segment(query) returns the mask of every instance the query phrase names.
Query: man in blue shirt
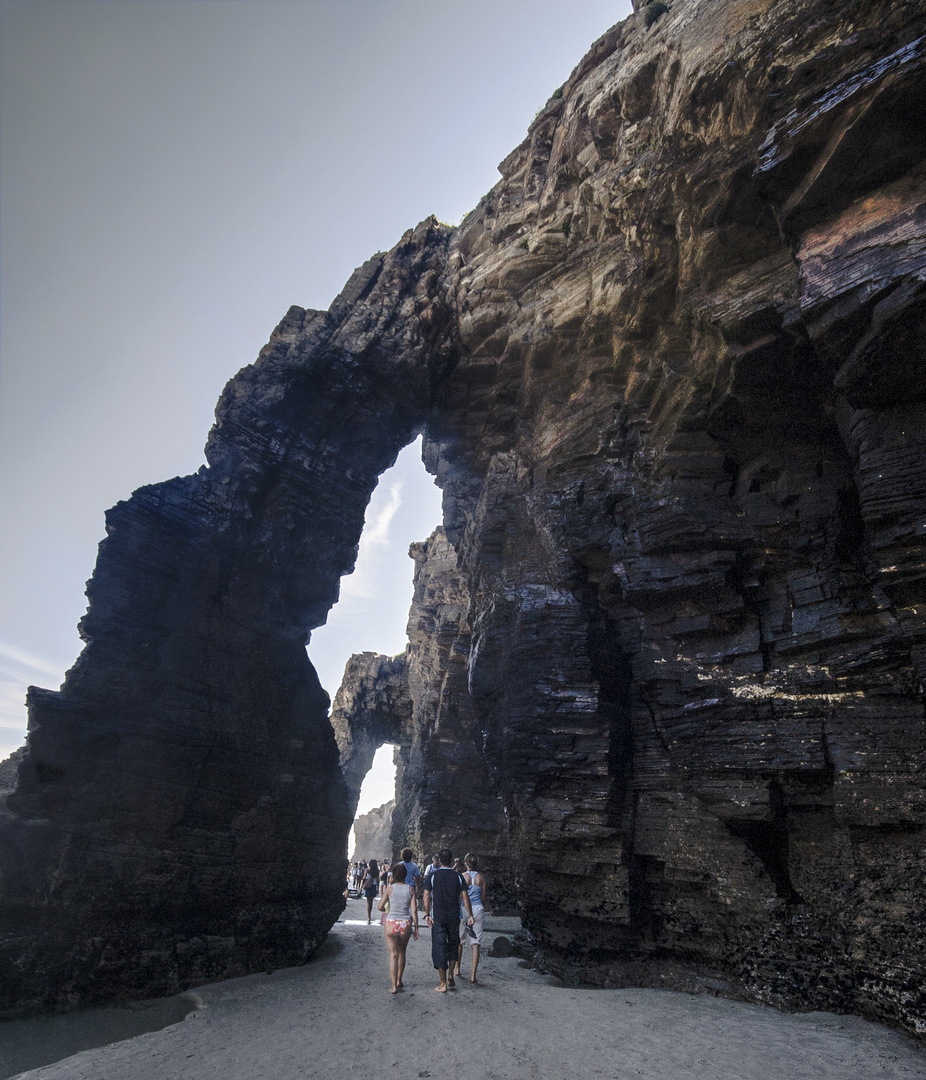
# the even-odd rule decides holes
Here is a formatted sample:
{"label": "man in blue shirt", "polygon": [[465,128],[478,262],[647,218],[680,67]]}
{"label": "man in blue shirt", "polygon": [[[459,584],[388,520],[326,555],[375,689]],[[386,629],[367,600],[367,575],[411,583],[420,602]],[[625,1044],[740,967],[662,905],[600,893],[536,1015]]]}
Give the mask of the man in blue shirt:
{"label": "man in blue shirt", "polygon": [[453,860],[452,852],[446,848],[439,851],[440,866],[426,879],[423,905],[432,940],[432,961],[439,974],[439,985],[436,992],[446,993],[449,988],[455,988],[453,969],[459,944],[460,910],[461,902],[467,913],[467,924],[472,927],[474,920],[473,913],[465,882],[462,876],[451,868]]}
{"label": "man in blue shirt", "polygon": [[419,867],[413,860],[413,850],[407,847],[401,851],[401,859],[406,868],[406,884],[412,888],[413,894],[417,896],[420,890],[421,875]]}

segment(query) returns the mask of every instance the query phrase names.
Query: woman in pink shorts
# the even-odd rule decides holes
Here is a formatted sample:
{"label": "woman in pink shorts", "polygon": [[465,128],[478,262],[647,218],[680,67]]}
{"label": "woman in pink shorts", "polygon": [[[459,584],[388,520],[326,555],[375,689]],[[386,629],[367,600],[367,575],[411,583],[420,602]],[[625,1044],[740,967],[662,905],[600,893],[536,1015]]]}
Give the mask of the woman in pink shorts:
{"label": "woman in pink shorts", "polygon": [[383,920],[385,938],[389,955],[389,969],[391,984],[391,993],[395,994],[403,988],[403,975],[405,966],[407,945],[412,936],[417,940],[419,933],[417,908],[414,902],[414,892],[406,882],[407,869],[403,862],[398,862],[393,869],[393,882],[384,889],[377,909],[386,913],[387,902],[389,909]]}

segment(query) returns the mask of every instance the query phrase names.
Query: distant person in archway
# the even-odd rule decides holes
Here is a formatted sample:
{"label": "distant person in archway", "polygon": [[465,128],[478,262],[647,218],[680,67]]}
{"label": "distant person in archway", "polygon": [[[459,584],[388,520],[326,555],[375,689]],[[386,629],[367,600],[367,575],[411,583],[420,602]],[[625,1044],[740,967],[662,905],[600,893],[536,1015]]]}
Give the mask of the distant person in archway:
{"label": "distant person in archway", "polygon": [[421,880],[421,875],[419,867],[413,860],[413,850],[407,847],[402,850],[401,855],[402,863],[406,869],[406,882],[412,890],[414,895],[417,896],[420,890]]}
{"label": "distant person in archway", "polygon": [[371,859],[369,864],[366,869],[363,880],[362,889],[367,902],[367,909],[368,915],[367,924],[371,923],[373,900],[377,896],[379,877],[379,870],[377,860]]}
{"label": "distant person in archway", "polygon": [[432,857],[432,861],[425,871],[425,879],[428,879],[433,872],[440,867],[440,860],[438,854],[434,854]]}
{"label": "distant person in archway", "polygon": [[389,957],[389,970],[392,995],[404,988],[403,977],[405,966],[407,945],[412,936],[417,940],[419,933],[418,916],[414,901],[414,891],[406,882],[406,868],[404,862],[398,862],[392,869],[392,883],[384,889],[378,905],[378,911],[388,912],[383,921],[384,931]]}
{"label": "distant person in archway", "polygon": [[[432,862],[426,868],[422,882],[422,898],[424,891],[430,888],[429,882],[431,874],[440,866],[439,856],[435,853],[432,858]],[[423,907],[423,903],[419,899],[419,906]]]}
{"label": "distant person in archway", "polygon": [[486,879],[484,874],[478,870],[477,858],[473,853],[467,853],[464,858],[466,868],[463,877],[466,884],[473,917],[471,926],[462,917],[464,912],[461,908],[460,938],[455,973],[459,976],[464,944],[467,940],[471,948],[471,964],[470,983],[477,983],[476,973],[478,966],[484,923],[486,896]]}
{"label": "distant person in archway", "polygon": [[439,853],[440,866],[429,876],[424,897],[424,910],[431,931],[432,945],[432,961],[439,974],[439,984],[436,991],[442,994],[455,987],[454,972],[459,944],[460,908],[461,902],[467,913],[467,925],[471,926],[473,922],[472,908],[463,876],[452,869],[453,856],[449,849],[442,849]]}

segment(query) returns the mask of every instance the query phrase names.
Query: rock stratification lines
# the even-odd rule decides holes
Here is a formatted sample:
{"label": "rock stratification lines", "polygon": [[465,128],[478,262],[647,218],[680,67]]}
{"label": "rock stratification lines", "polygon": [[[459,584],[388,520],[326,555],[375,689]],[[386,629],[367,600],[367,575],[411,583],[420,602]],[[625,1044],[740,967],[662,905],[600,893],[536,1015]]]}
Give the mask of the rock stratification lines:
{"label": "rock stratification lines", "polygon": [[256,362],[227,384],[207,447],[208,469],[141,490],[109,512],[81,632],[87,645],[59,693],[31,690],[29,742],[16,791],[7,798],[0,831],[3,889],[0,911],[0,1009],[65,1008],[84,1001],[173,991],[194,982],[304,960],[316,949],[343,907],[344,859],[352,813],[327,712],[329,702],[305,653],[306,639],[337,598],[339,577],[354,564],[366,505],[379,475],[419,430],[430,401],[431,382],[447,363],[447,315],[427,314],[432,304],[442,308],[440,272],[450,230],[427,223],[357,271],[328,313],[291,308]]}
{"label": "rock stratification lines", "polygon": [[[704,986],[781,1005],[849,1010],[926,1031],[923,898],[926,497],[926,326],[926,23],[920,3],[679,0],[648,29],[641,11],[601,37],[501,166],[502,180],[454,231],[429,220],[357,271],[329,313],[292,309],[257,362],[228,384],[201,474],[143,490],[111,512],[83,628],[88,645],[60,694],[33,692],[30,743],[4,821],[4,961],[22,973],[10,1000],[65,1005],[70,995],[103,995],[132,980],[148,989],[307,952],[325,923],[340,901],[317,868],[337,865],[361,777],[377,744],[396,741],[402,764],[392,839],[481,846],[549,968],[604,981]],[[444,527],[414,551],[417,579],[405,658],[363,657],[334,709],[337,746],[302,643],[336,597],[338,576],[350,566],[374,479],[418,431],[444,497]],[[33,930],[41,919],[58,936],[48,955]]]}

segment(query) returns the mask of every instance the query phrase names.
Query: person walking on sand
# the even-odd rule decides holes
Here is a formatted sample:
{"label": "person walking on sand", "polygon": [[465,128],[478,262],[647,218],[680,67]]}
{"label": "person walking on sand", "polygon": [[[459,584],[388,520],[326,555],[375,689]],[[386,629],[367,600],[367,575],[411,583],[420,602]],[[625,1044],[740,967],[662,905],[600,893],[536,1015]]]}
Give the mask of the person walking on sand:
{"label": "person walking on sand", "polygon": [[439,855],[433,854],[432,861],[427,868],[425,872],[424,878],[425,882],[435,870],[439,868],[440,864]]}
{"label": "person walking on sand", "polygon": [[419,866],[413,861],[413,850],[407,847],[402,850],[401,855],[402,863],[406,869],[406,883],[413,891],[416,897],[420,889],[421,877]]}
{"label": "person walking on sand", "polygon": [[473,853],[467,853],[464,858],[466,869],[463,875],[470,901],[473,919],[470,927],[463,918],[463,911],[461,907],[460,941],[456,963],[455,974],[460,974],[464,943],[468,941],[471,948],[471,964],[470,983],[477,984],[476,973],[478,967],[487,898],[485,875],[478,870],[477,858]]}
{"label": "person walking on sand", "polygon": [[455,988],[454,970],[459,944],[460,910],[461,902],[467,913],[467,925],[473,925],[473,912],[463,876],[452,869],[453,856],[451,850],[444,848],[439,853],[440,866],[428,878],[423,902],[426,919],[431,930],[432,946],[432,961],[439,974],[439,984],[435,991],[442,993]]}
{"label": "person walking on sand", "polygon": [[371,923],[373,901],[377,894],[379,878],[379,869],[376,859],[371,859],[369,864],[366,869],[365,875],[363,879],[363,893],[366,899],[368,916],[367,923]]}
{"label": "person walking on sand", "polygon": [[432,858],[432,862],[428,864],[424,874],[418,902],[419,906],[423,909],[423,892],[429,888],[428,882],[431,875],[435,870],[439,868],[440,864],[439,856],[435,853]]}
{"label": "person walking on sand", "polygon": [[407,945],[413,935],[416,941],[419,935],[418,914],[414,902],[414,891],[406,882],[406,867],[401,861],[392,868],[393,882],[384,889],[378,905],[378,911],[388,912],[383,922],[384,932],[389,958],[389,970],[392,995],[404,988],[403,982]]}

